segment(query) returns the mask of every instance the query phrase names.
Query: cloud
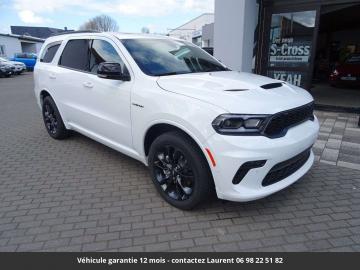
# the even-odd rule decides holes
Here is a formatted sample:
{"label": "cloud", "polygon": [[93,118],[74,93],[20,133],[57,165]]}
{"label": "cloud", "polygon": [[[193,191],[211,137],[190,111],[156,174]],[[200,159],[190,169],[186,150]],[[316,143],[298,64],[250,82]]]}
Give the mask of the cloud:
{"label": "cloud", "polygon": [[19,16],[24,22],[41,23],[44,19],[45,13],[48,18],[50,13],[57,12],[67,9],[75,10],[73,9],[118,15],[125,15],[151,17],[155,17],[180,12],[184,13],[190,10],[200,12],[213,12],[214,8],[214,0],[107,0],[103,1],[99,0],[38,0],[35,5],[33,0],[14,0],[14,4],[13,6],[17,11]]}
{"label": "cloud", "polygon": [[18,14],[22,22],[23,21],[25,23],[36,24],[40,24],[50,20],[44,18],[40,16],[34,15],[36,14],[32,11],[28,10],[22,10],[18,12]]}

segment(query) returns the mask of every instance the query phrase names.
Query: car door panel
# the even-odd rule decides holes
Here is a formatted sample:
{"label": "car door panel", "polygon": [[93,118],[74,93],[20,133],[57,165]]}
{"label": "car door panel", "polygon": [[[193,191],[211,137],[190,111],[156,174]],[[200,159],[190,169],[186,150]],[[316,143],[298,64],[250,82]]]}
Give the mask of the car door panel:
{"label": "car door panel", "polygon": [[[95,72],[75,70],[62,67],[59,74],[54,74],[60,82],[63,93],[62,97],[62,102],[67,120],[69,124],[108,140],[127,148],[132,148],[130,107],[131,89],[134,81],[125,81],[105,79],[98,77]],[[105,40],[108,47],[110,45],[119,54],[115,44],[109,40]]]}

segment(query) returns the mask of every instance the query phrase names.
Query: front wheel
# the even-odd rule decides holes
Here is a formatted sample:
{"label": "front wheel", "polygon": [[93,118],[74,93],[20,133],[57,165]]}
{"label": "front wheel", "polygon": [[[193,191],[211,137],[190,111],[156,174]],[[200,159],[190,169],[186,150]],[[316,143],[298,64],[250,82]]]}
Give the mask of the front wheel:
{"label": "front wheel", "polygon": [[190,210],[209,197],[213,190],[213,179],[207,161],[196,144],[191,139],[179,132],[170,132],[161,135],[152,143],[149,154],[149,164],[152,180],[161,196],[169,203],[176,207],[185,210]]}

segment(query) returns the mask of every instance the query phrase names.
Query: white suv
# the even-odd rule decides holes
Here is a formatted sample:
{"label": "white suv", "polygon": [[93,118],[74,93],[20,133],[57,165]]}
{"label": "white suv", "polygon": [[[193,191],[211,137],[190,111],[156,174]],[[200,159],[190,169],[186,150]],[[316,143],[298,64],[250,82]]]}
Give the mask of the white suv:
{"label": "white suv", "polygon": [[44,123],[50,136],[56,139],[67,138],[70,130],[74,130],[140,161],[149,167],[152,180],[162,197],[171,204],[182,209],[190,209],[206,199],[214,190],[219,198],[234,201],[248,201],[265,197],[290,185],[299,179],[311,168],[314,158],[311,148],[317,138],[319,126],[317,119],[313,114],[313,98],[307,91],[280,81],[252,74],[232,71],[197,46],[182,40],[159,36],[111,33],[75,33],[49,37],[44,44],[34,71],[36,97],[43,114]]}

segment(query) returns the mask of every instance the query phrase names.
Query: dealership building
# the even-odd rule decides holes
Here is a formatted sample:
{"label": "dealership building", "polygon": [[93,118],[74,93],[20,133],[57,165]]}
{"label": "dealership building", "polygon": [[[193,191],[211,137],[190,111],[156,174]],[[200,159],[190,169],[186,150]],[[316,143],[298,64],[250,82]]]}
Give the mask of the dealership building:
{"label": "dealership building", "polygon": [[[286,81],[292,84],[308,89],[313,95],[318,106],[329,107],[335,109],[345,109],[349,111],[360,111],[360,1],[334,0],[294,0],[290,1],[280,0],[215,0],[214,37],[214,56],[234,70],[251,72]],[[328,79],[336,69],[344,71],[336,85]],[[349,59],[353,60],[349,66]]]}

